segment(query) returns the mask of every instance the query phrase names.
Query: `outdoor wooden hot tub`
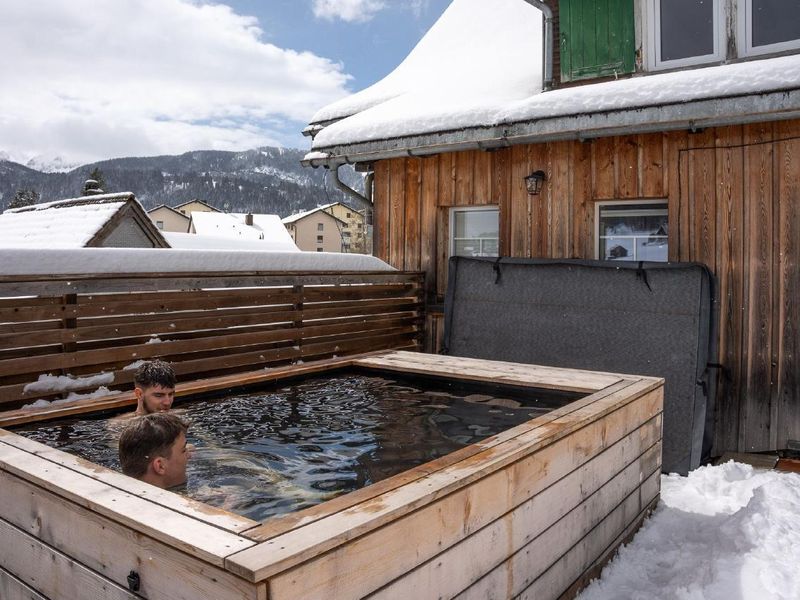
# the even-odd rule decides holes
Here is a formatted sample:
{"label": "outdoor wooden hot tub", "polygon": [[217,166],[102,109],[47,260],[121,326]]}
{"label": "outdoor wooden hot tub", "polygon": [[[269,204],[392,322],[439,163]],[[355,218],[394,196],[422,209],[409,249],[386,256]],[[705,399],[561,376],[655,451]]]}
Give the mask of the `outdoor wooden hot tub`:
{"label": "outdoor wooden hot tub", "polygon": [[[581,399],[483,441],[370,486],[301,511],[259,523],[150,486],[5,430],[0,430],[0,598],[82,598],[236,599],[361,598],[553,598],[574,593],[636,528],[658,500],[661,457],[662,380],[657,379],[396,351],[321,360],[244,375],[222,377],[216,384],[230,386],[349,367],[586,393]],[[184,395],[203,387],[190,382],[178,390]]]}

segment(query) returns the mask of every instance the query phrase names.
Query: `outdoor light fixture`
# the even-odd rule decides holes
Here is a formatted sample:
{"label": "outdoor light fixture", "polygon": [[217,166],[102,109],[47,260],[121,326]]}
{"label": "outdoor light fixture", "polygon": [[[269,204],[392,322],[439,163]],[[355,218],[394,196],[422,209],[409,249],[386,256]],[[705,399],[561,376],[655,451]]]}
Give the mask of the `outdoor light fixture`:
{"label": "outdoor light fixture", "polygon": [[526,188],[529,195],[538,195],[541,191],[542,185],[546,178],[545,172],[541,170],[537,170],[524,178],[525,180]]}

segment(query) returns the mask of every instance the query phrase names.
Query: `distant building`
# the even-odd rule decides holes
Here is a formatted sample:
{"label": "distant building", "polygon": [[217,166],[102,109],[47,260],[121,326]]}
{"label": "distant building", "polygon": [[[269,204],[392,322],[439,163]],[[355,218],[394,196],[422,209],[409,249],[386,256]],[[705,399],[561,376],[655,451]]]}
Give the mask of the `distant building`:
{"label": "distant building", "polygon": [[299,251],[279,216],[260,214],[234,214],[202,211],[192,212],[188,236],[170,235],[169,238],[173,246],[184,248],[230,249],[239,249],[293,252]]}
{"label": "distant building", "polygon": [[190,217],[186,214],[163,204],[147,211],[148,215],[158,229],[162,231],[186,233],[189,231]]}
{"label": "distant building", "polygon": [[93,247],[116,248],[170,248],[169,244],[150,219],[133,194],[127,192],[86,196],[7,210],[0,215],[0,248],[70,248]]}
{"label": "distant building", "polygon": [[303,251],[320,252],[349,252],[349,240],[346,244],[343,233],[349,224],[320,207],[284,218],[282,221],[297,246]]}
{"label": "distant building", "polygon": [[321,206],[319,208],[331,214],[345,223],[342,228],[342,251],[345,252],[366,254],[364,253],[370,253],[370,249],[367,237],[367,233],[366,220],[364,214],[349,206],[340,202],[336,202]]}
{"label": "distant building", "polygon": [[214,212],[219,213],[224,212],[198,199],[194,199],[176,206],[173,208],[187,216],[190,216],[192,212]]}

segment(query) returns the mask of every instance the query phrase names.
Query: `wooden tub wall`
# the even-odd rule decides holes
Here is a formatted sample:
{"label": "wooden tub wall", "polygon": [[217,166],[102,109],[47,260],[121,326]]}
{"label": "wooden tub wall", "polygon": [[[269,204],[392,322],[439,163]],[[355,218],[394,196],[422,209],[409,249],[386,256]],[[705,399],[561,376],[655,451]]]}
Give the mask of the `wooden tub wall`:
{"label": "wooden tub wall", "polygon": [[[659,494],[662,380],[393,351],[376,356],[338,360],[362,368],[507,382],[525,386],[582,391],[589,395],[524,424],[399,475],[309,509],[260,524],[153,487],[8,432],[0,431],[0,590],[3,598],[217,598],[406,598],[410,596],[454,598],[554,598],[573,591],[634,530],[656,502]],[[140,587],[136,595],[127,588],[131,570],[139,577]]]}

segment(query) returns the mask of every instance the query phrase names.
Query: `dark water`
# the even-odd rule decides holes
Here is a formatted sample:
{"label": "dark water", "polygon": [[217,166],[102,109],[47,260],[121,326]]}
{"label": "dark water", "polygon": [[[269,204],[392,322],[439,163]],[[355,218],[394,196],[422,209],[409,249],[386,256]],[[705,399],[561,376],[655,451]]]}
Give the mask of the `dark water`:
{"label": "dark water", "polygon": [[[384,479],[534,418],[565,402],[564,398],[494,395],[412,380],[405,381],[355,374],[310,379],[262,392],[183,403],[174,410],[190,423],[187,439],[196,448],[189,462],[187,487],[176,490],[193,498],[256,520],[305,508]],[[20,429],[17,433],[114,469],[119,469],[116,446],[117,434],[108,428],[106,419],[74,419]]]}

